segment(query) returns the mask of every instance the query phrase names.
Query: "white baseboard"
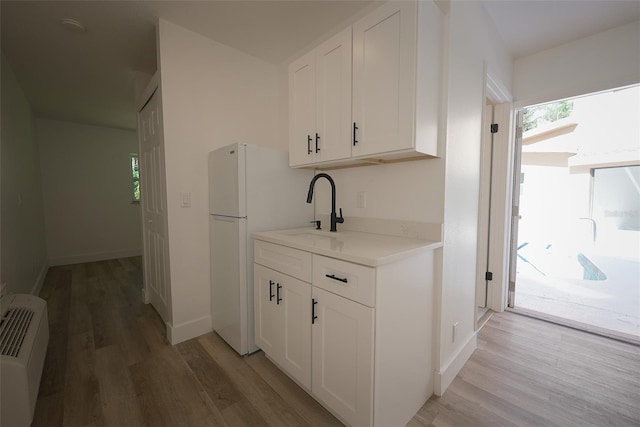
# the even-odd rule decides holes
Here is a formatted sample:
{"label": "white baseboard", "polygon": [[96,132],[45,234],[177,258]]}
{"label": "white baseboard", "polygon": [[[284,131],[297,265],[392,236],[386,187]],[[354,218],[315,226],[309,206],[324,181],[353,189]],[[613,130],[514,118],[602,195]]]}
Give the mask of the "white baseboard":
{"label": "white baseboard", "polygon": [[468,360],[477,347],[477,333],[473,333],[451,362],[446,367],[442,367],[440,371],[436,373],[435,377],[434,392],[437,396],[442,396],[446,390],[453,381],[464,365]]}
{"label": "white baseboard", "polygon": [[49,267],[49,263],[45,260],[43,263],[41,270],[30,292],[31,296],[32,295],[38,296],[43,286]]}
{"label": "white baseboard", "polygon": [[61,257],[53,258],[49,259],[49,266],[55,266],[66,265],[107,260],[138,256],[142,256],[142,249],[131,249],[127,250],[96,253]]}
{"label": "white baseboard", "polygon": [[167,340],[173,345],[180,343],[212,331],[212,320],[210,315],[209,315],[174,326],[171,322],[166,322],[167,330]]}

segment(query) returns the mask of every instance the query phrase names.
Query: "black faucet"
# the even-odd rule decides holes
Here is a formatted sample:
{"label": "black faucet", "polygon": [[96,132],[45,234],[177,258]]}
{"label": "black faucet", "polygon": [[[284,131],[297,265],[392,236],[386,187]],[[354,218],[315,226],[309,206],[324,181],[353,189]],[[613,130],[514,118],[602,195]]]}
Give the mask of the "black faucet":
{"label": "black faucet", "polygon": [[310,183],[309,189],[307,197],[307,203],[311,203],[313,197],[313,193],[315,182],[320,178],[324,177],[330,182],[332,195],[331,229],[329,230],[336,233],[337,229],[336,227],[337,223],[343,223],[344,219],[342,216],[342,210],[340,207],[340,216],[338,217],[336,213],[336,195],[335,184],[332,178],[328,174],[324,173],[319,173],[313,177]]}

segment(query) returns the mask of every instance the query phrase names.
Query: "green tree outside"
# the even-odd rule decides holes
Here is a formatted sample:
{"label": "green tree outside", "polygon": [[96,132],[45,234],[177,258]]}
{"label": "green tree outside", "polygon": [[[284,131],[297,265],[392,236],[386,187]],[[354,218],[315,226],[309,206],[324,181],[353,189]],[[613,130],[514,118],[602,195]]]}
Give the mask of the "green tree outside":
{"label": "green tree outside", "polygon": [[556,102],[528,108],[524,109],[523,126],[523,131],[527,131],[533,129],[539,125],[546,123],[551,123],[563,118],[569,117],[573,111],[574,106],[572,101],[564,100]]}

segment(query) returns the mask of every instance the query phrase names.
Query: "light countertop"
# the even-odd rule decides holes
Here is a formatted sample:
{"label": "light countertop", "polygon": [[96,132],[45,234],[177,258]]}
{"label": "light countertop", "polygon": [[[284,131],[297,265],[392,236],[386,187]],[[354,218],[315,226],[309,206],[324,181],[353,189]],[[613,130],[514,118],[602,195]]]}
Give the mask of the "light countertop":
{"label": "light countertop", "polygon": [[303,228],[299,229],[281,230],[253,233],[254,239],[281,245],[325,256],[373,267],[379,266],[405,258],[423,251],[427,251],[442,247],[442,242],[422,240],[411,238],[352,231],[344,231],[332,232],[310,228]]}

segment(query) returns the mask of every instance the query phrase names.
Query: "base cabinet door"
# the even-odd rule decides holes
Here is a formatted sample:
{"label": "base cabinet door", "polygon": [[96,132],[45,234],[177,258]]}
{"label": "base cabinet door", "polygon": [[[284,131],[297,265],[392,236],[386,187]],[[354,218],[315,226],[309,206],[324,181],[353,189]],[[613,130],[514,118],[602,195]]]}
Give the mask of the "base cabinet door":
{"label": "base cabinet door", "polygon": [[283,340],[283,334],[281,325],[282,321],[275,302],[275,296],[276,286],[274,275],[276,272],[258,264],[254,264],[254,293],[255,315],[255,335],[256,345],[261,348],[264,352],[274,357],[282,346]]}
{"label": "base cabinet door", "polygon": [[281,312],[283,327],[283,343],[281,365],[292,377],[309,390],[311,389],[311,289],[311,285],[296,279],[283,275],[276,284],[282,287],[275,291],[279,297],[278,308]]}
{"label": "base cabinet door", "polygon": [[275,362],[291,376],[307,389],[311,389],[311,285],[304,282],[258,264],[254,264],[255,320],[256,344]]}
{"label": "base cabinet door", "polygon": [[313,316],[312,335],[312,394],[333,410],[349,424],[359,426],[372,425],[373,379],[374,309],[349,300],[318,288],[314,287],[312,291]]}

